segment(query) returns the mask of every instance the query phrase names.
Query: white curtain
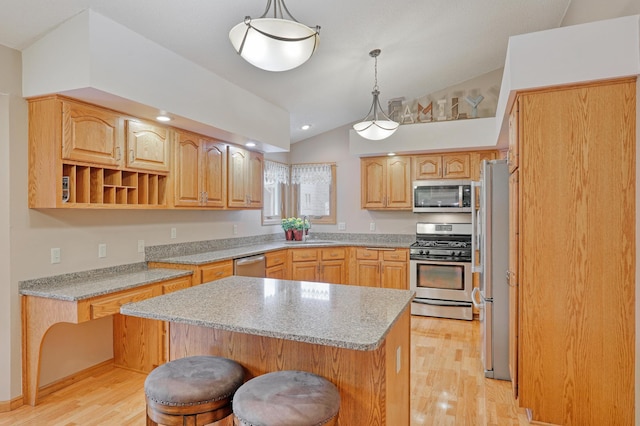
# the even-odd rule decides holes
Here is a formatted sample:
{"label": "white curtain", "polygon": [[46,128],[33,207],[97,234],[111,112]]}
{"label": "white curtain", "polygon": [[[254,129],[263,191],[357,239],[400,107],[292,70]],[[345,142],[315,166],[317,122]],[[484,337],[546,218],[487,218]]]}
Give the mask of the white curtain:
{"label": "white curtain", "polygon": [[332,175],[331,170],[332,164],[295,164],[291,166],[291,180],[292,184],[323,184],[327,185],[332,183]]}
{"label": "white curtain", "polygon": [[264,179],[264,183],[268,185],[273,184],[288,184],[289,180],[289,166],[285,164],[280,163],[267,160],[265,162]]}

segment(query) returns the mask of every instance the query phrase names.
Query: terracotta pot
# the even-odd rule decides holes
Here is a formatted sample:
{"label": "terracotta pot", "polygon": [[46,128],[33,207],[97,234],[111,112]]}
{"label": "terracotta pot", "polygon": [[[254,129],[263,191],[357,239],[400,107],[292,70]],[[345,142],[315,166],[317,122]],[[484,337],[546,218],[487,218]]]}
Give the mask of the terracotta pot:
{"label": "terracotta pot", "polygon": [[294,238],[293,231],[294,230],[290,229],[283,232],[285,232],[285,239],[289,241],[293,240]]}
{"label": "terracotta pot", "polygon": [[293,230],[294,240],[297,241],[301,241],[303,236],[303,230]]}

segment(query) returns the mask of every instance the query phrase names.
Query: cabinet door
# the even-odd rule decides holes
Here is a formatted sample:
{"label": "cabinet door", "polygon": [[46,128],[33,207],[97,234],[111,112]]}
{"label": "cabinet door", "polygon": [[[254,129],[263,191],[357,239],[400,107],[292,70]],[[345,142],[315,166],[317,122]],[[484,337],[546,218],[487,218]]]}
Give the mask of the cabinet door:
{"label": "cabinet door", "polygon": [[154,171],[165,172],[169,172],[169,152],[170,142],[167,129],[153,124],[134,120],[126,120],[126,163],[127,167]]}
{"label": "cabinet door", "polygon": [[312,281],[316,282],[320,281],[318,273],[318,261],[308,261],[304,262],[293,262],[291,270],[291,280],[308,281]]}
{"label": "cabinet door", "polygon": [[249,151],[229,145],[228,150],[228,199],[227,203],[228,207],[245,208],[248,206],[248,185],[247,178],[248,174],[247,169],[249,166]]}
{"label": "cabinet door", "polygon": [[481,162],[484,160],[493,160],[497,158],[497,151],[483,151],[475,152],[471,154],[471,179],[476,181],[480,179],[480,174]]}
{"label": "cabinet door", "polygon": [[227,188],[226,169],[226,144],[210,140],[202,139],[200,142],[200,148],[201,160],[200,164],[201,176],[201,189],[204,194],[202,204],[209,207],[225,207],[226,203],[226,192]]}
{"label": "cabinet door", "polygon": [[380,263],[377,259],[375,260],[356,260],[356,284],[360,286],[379,287],[380,285],[380,276],[381,272],[380,267]]}
{"label": "cabinet door", "polygon": [[262,208],[263,204],[264,164],[264,159],[262,153],[253,152],[249,152],[249,162],[247,170],[248,174],[247,180],[248,186],[249,207],[254,208]]}
{"label": "cabinet door", "polygon": [[200,165],[200,142],[196,135],[181,132],[177,134],[175,170],[174,176],[175,186],[175,195],[174,204],[177,206],[199,206],[202,201],[202,192],[200,188],[200,175],[199,171]]}
{"label": "cabinet door", "polygon": [[413,157],[413,180],[434,179],[442,178],[442,155],[422,155]]}
{"label": "cabinet door", "polygon": [[115,113],[95,107],[67,101],[62,101],[62,159],[87,162],[105,165],[117,166],[121,164],[123,131],[122,119]]}
{"label": "cabinet door", "polygon": [[335,284],[344,284],[346,281],[346,265],[344,260],[335,260],[331,261],[322,261],[320,264],[320,281],[323,282]]}
{"label": "cabinet door", "polygon": [[411,164],[410,157],[399,157],[387,158],[387,184],[385,208],[397,210],[410,210],[412,206],[411,171]]}
{"label": "cabinet door", "polygon": [[388,288],[408,290],[409,288],[409,284],[407,278],[407,262],[382,261],[381,271],[380,286],[384,288]]}
{"label": "cabinet door", "polygon": [[279,265],[271,267],[266,269],[266,278],[280,279],[285,280],[283,279],[288,279],[287,274],[286,266],[282,264],[283,265]]}
{"label": "cabinet door", "polygon": [[361,208],[366,209],[379,209],[385,207],[386,187],[386,158],[377,158],[371,158],[361,159]]}
{"label": "cabinet door", "polygon": [[469,154],[446,154],[442,156],[443,166],[443,178],[450,179],[470,179],[471,175],[470,160]]}

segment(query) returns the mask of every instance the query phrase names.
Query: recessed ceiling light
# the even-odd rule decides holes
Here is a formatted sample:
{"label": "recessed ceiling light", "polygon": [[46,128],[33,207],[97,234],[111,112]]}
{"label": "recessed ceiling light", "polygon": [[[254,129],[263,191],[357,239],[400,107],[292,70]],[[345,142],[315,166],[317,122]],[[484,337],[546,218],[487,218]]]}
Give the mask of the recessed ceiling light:
{"label": "recessed ceiling light", "polygon": [[303,130],[308,130],[311,126],[308,124],[304,124],[306,125],[302,125],[301,128]]}
{"label": "recessed ceiling light", "polygon": [[394,152],[390,152],[386,155],[390,156],[394,156],[397,154]]}
{"label": "recessed ceiling light", "polygon": [[248,147],[255,147],[256,145],[256,143],[252,142],[247,142],[245,145]]}
{"label": "recessed ceiling light", "polygon": [[171,119],[169,116],[164,115],[160,115],[156,117],[156,120],[163,122],[167,122],[172,120]]}

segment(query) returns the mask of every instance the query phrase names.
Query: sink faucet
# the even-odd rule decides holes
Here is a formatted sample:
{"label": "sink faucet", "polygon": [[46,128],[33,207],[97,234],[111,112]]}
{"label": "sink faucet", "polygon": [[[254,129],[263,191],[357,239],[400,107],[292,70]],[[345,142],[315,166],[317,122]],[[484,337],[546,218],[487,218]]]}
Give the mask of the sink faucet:
{"label": "sink faucet", "polygon": [[303,219],[303,229],[302,240],[303,242],[307,241],[308,235],[307,237],[307,232],[306,225],[308,222],[308,216],[306,215],[304,215],[302,219]]}

